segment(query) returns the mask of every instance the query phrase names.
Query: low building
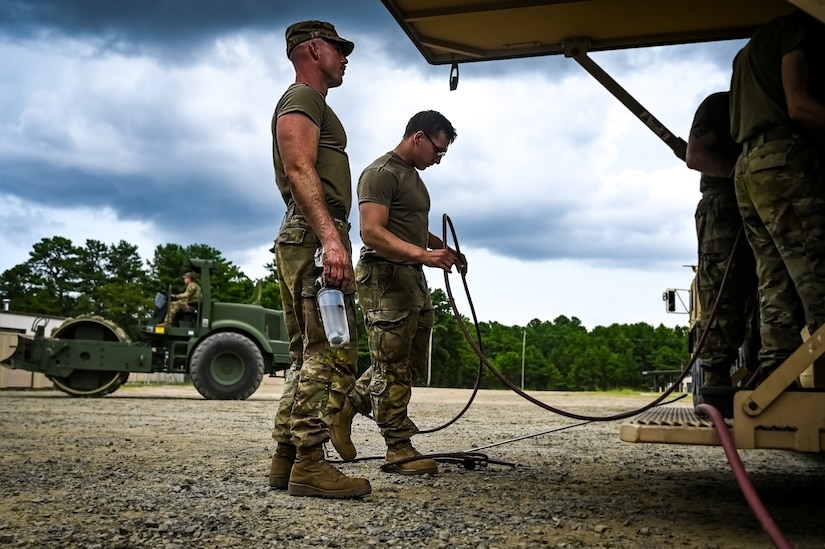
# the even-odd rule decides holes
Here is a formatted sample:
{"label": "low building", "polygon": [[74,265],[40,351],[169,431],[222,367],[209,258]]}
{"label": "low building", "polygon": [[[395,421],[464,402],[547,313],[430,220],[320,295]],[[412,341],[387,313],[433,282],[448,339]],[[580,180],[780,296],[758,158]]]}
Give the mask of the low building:
{"label": "low building", "polygon": [[[16,312],[3,309],[0,313],[0,332],[7,333],[33,336],[38,326],[45,326],[46,337],[66,319],[62,317]],[[52,388],[52,383],[44,374],[23,370],[0,367],[0,389],[33,388]],[[0,357],[4,357],[11,352],[10,343],[15,338],[1,338],[0,343]]]}

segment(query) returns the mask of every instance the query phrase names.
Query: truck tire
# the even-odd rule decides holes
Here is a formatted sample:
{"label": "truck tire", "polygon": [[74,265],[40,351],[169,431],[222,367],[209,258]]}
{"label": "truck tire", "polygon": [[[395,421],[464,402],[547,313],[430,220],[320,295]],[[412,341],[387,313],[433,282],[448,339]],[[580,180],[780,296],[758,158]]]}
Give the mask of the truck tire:
{"label": "truck tire", "polygon": [[264,362],[262,354],[257,344],[243,334],[231,332],[222,332],[207,336],[194,350],[190,364],[190,373],[194,386],[204,398],[215,400],[245,400],[257,390],[262,380],[264,371]]}

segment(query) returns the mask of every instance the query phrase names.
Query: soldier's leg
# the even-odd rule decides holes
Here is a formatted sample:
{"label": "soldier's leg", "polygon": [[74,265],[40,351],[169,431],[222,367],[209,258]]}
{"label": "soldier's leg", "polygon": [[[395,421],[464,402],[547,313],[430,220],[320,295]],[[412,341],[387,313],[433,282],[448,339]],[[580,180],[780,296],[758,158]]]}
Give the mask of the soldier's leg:
{"label": "soldier's leg", "polygon": [[437,474],[438,464],[431,458],[422,458],[409,439],[419,430],[407,415],[413,377],[423,375],[429,350],[429,338],[433,323],[434,313],[426,281],[421,268],[395,267],[391,281],[381,295],[380,307],[371,310],[367,316],[373,372],[373,378],[370,386],[374,412],[387,445],[386,461],[386,471],[406,475]]}
{"label": "soldier's leg", "polygon": [[367,315],[367,328],[372,368],[373,372],[369,390],[375,420],[388,445],[409,439],[419,430],[406,414],[411,394],[412,373],[409,365],[411,343],[417,329],[418,311],[402,311],[395,309],[371,310]]}
{"label": "soldier's leg", "polygon": [[737,265],[741,266],[740,274],[737,278],[742,289],[742,311],[745,329],[742,347],[743,363],[750,372],[754,372],[759,366],[759,352],[761,348],[760,321],[758,289],[758,278],[756,272],[756,265],[752,248],[744,236],[737,250]]}
{"label": "soldier's leg", "polygon": [[782,150],[787,149],[784,167],[776,170],[763,170],[754,174],[753,179],[771,200],[761,206],[767,228],[783,261],[803,306],[806,323],[811,333],[825,323],[825,171],[821,154],[802,139],[789,142]]}
{"label": "soldier's leg", "polygon": [[[411,349],[416,346],[417,360],[426,355],[426,348],[429,332],[426,319],[422,322],[418,311],[413,309],[405,316],[393,315],[383,318],[372,314],[369,321],[369,332],[371,355],[374,372],[370,389],[375,417],[387,445],[387,472],[410,475],[437,474],[438,465],[433,459],[423,458],[410,442],[412,437],[419,429],[409,417],[408,412],[413,374]],[[410,458],[418,458],[401,463],[394,462]]]}
{"label": "soldier's leg", "polygon": [[[727,193],[705,194],[697,207],[696,216],[697,235],[699,246],[699,258],[697,272],[697,287],[701,310],[701,328],[707,332],[701,352],[702,366],[705,370],[704,386],[730,386],[730,369],[739,355],[739,349],[744,337],[744,316],[742,306],[741,283],[738,279],[741,268],[736,261],[735,247],[741,228],[741,218],[735,197]],[[731,264],[726,280],[725,275],[729,260]],[[716,312],[714,319],[710,318],[715,304]],[[742,245],[747,246],[742,235]]]}
{"label": "soldier's leg", "polygon": [[778,366],[797,348],[801,341],[800,333],[803,316],[801,301],[772,235],[775,231],[773,202],[782,199],[782,190],[769,183],[769,175],[762,170],[752,170],[751,164],[753,159],[760,159],[757,150],[741,157],[737,165],[736,186],[737,196],[748,241],[754,253],[758,282],[760,305],[759,309],[762,346],[758,356],[762,369],[771,370]]}
{"label": "soldier's leg", "polygon": [[[348,394],[344,399],[340,412],[334,415],[329,425],[330,440],[344,462],[353,461],[357,455],[357,450],[351,439],[352,422],[357,413],[368,416],[372,414],[372,405],[369,393],[369,386],[372,380],[372,367],[369,367],[355,382]],[[354,270],[356,285],[360,279],[366,279],[370,277],[369,268],[359,261]],[[368,309],[369,296],[360,296],[362,310]]]}
{"label": "soldier's leg", "polygon": [[301,274],[307,267],[306,251],[301,247],[306,231],[298,222],[287,220],[283,225],[274,249],[281,293],[284,321],[290,342],[290,356],[293,362],[287,373],[281,397],[278,403],[273,425],[272,437],[278,443],[271,461],[269,482],[271,487],[286,490],[296,456],[297,451],[292,438],[290,420],[297,387],[297,382],[303,359],[302,328],[303,322],[301,309],[295,310],[295,295],[300,295],[303,278]]}
{"label": "soldier's leg", "polygon": [[[346,395],[353,385],[357,355],[357,344],[354,299],[354,286],[343,288],[352,341],[340,348],[331,348],[327,342],[316,300],[318,289],[315,282],[322,270],[314,265],[314,254],[319,242],[305,225],[305,232],[296,231],[291,248],[279,238],[278,252],[283,253],[285,270],[279,263],[279,269],[284,279],[290,280],[293,316],[300,331],[302,344],[300,369],[295,369],[288,385],[293,397],[288,423],[291,444],[295,447],[295,456],[287,484],[289,495],[335,498],[356,497],[370,493],[371,488],[368,480],[347,477],[325,460],[322,445],[329,437],[328,425],[335,414],[341,410]],[[349,252],[348,224],[336,223],[342,240]],[[286,254],[293,254],[292,261],[286,258]],[[292,344],[296,341],[290,333]]]}
{"label": "soldier's leg", "polygon": [[435,314],[428,289],[424,294],[424,304],[418,315],[418,321],[416,331],[412,341],[409,361],[413,380],[421,381],[426,379],[427,367],[429,362],[430,348],[430,339],[434,323]]}
{"label": "soldier's leg", "polygon": [[368,416],[372,414],[372,405],[369,393],[369,387],[371,383],[373,375],[373,369],[371,365],[362,373],[356,381],[349,395],[349,398],[355,410],[362,415]]}
{"label": "soldier's leg", "polygon": [[[302,319],[303,345],[303,363],[298,374],[291,419],[291,432],[294,444],[299,447],[319,445],[329,439],[328,426],[334,415],[342,409],[346,396],[353,386],[357,365],[357,337],[355,317],[354,285],[343,288],[349,329],[352,337],[350,342],[339,348],[331,348],[327,341],[316,299],[318,288],[315,281],[321,273],[321,268],[314,265],[314,250],[318,245],[316,239],[312,244],[312,257],[306,259],[307,263],[300,275],[301,281],[300,292],[296,291],[294,307],[302,312],[295,317]],[[349,251],[348,226],[336,223],[342,241]]]}
{"label": "soldier's leg", "polygon": [[418,326],[419,313],[424,305],[426,283],[422,284],[423,272],[413,267],[397,265],[381,260],[366,258],[359,262],[356,278],[360,303],[364,311],[371,358],[371,376],[369,391],[374,416],[388,444],[410,438],[418,430],[407,416],[407,407],[411,393],[412,373],[410,367],[410,358],[413,342]]}
{"label": "soldier's leg", "polygon": [[173,301],[168,305],[167,313],[165,321],[166,325],[171,326],[177,314],[181,307],[181,303],[177,301]]}
{"label": "soldier's leg", "polygon": [[[372,278],[373,262],[369,261],[359,260],[354,268],[354,275],[359,301],[364,316],[369,309],[377,307],[377,303],[380,298],[380,290],[376,291],[369,282]],[[369,386],[371,382],[373,370],[371,366],[359,376],[350,392],[349,397],[351,404],[357,412],[368,416],[372,414],[372,407],[369,392]]]}
{"label": "soldier's leg", "polygon": [[292,364],[287,376],[274,420],[273,437],[278,443],[294,445],[292,438],[290,419],[295,398],[298,377],[303,363],[303,331],[305,323],[301,303],[301,295],[306,272],[314,267],[313,260],[315,245],[314,239],[308,240],[308,230],[304,223],[294,218],[284,221],[275,245],[275,257],[280,283],[284,320],[290,342],[290,354]]}

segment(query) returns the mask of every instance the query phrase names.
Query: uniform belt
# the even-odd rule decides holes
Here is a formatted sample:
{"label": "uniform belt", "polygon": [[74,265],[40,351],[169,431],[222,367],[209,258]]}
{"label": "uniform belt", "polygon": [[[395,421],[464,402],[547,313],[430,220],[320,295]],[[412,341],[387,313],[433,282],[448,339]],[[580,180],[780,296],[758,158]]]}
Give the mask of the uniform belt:
{"label": "uniform belt", "polygon": [[[332,219],[340,221],[346,223],[348,217],[345,211],[332,207],[327,203],[327,208]],[[299,216],[304,217],[294,202],[292,202],[287,206],[287,210],[285,215],[287,218],[295,216]]]}
{"label": "uniform belt", "polygon": [[362,254],[362,259],[369,261],[382,262],[391,264],[395,266],[411,268],[412,269],[423,273],[423,264],[409,264],[394,262],[383,258],[372,253]]}
{"label": "uniform belt", "polygon": [[766,130],[747,140],[743,144],[743,152],[747,153],[749,151],[768,142],[780,140],[797,138],[800,136],[799,132],[792,128],[787,126],[780,126]]}

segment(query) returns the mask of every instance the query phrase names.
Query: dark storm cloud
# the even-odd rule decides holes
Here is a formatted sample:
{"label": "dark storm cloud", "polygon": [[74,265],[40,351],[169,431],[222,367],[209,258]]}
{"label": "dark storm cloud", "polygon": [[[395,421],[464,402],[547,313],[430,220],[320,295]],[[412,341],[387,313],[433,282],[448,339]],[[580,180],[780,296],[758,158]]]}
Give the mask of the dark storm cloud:
{"label": "dark storm cloud", "polygon": [[[162,57],[168,61],[190,61],[200,48],[220,37],[244,31],[281,33],[290,23],[304,19],[317,18],[333,22],[344,36],[367,35],[381,42],[384,53],[393,60],[420,63],[422,70],[440,73],[445,67],[430,67],[380,1],[349,2],[322,0],[310,3],[291,0],[146,0],[138,1],[88,0],[0,0],[0,39],[19,41],[68,38],[85,41],[99,52],[114,52],[124,55],[146,55]],[[477,76],[508,76],[526,71],[559,75],[578,69],[571,60],[564,60],[562,55],[514,60],[461,64],[461,71],[467,79]]]}
{"label": "dark storm cloud", "polygon": [[[316,18],[329,20],[338,26],[341,34],[369,32],[374,35],[403,34],[380,2],[341,2],[332,0],[309,3],[290,0],[152,0],[130,1],[96,0],[0,0],[0,36],[8,40],[22,41],[49,38],[72,38],[91,42],[101,51],[113,51],[128,55],[164,55],[175,58],[186,58],[200,47],[222,36],[242,31],[281,32],[291,23],[298,20]],[[400,54],[412,55],[408,40],[404,46],[390,49]]]}
{"label": "dark storm cloud", "polygon": [[[270,209],[277,198],[252,201],[231,191],[226,187],[224,178],[206,173],[188,173],[181,175],[148,172],[134,175],[125,175],[52,164],[42,161],[28,161],[19,159],[12,163],[5,163],[3,185],[3,192],[50,207],[110,207],[126,220],[151,220],[162,225],[179,222],[188,223],[223,211],[226,218],[229,212],[246,212],[233,218],[233,222],[254,223],[260,221],[259,215]],[[174,212],[174,217],[168,220],[168,212]]]}
{"label": "dark storm cloud", "polygon": [[[680,231],[679,224],[660,220],[650,227],[651,220],[635,222],[625,220],[619,228],[607,222],[603,224],[577,222],[578,213],[583,213],[581,204],[559,202],[529,211],[523,207],[505,207],[485,212],[476,211],[471,215],[458,215],[452,220],[458,232],[460,246],[486,249],[496,255],[528,262],[567,259],[579,260],[601,266],[616,267],[645,267],[661,264],[670,264],[684,260],[683,250],[666,246],[667,240]],[[453,235],[448,232],[448,243]]]}
{"label": "dark storm cloud", "polygon": [[254,201],[227,188],[224,178],[206,173],[189,173],[179,176],[162,173],[130,175],[107,173],[51,164],[47,162],[18,160],[13,163],[4,163],[3,192],[51,208],[111,208],[124,221],[150,221],[162,231],[182,235],[191,235],[193,242],[209,242],[220,249],[234,247],[238,234],[255,233],[258,241],[265,242],[272,236],[274,223],[273,212],[283,208],[276,203],[279,199],[273,193]]}
{"label": "dark storm cloud", "polygon": [[[62,62],[36,73],[42,81],[25,86],[0,108],[0,136],[14,146],[0,151],[2,194],[57,209],[109,207],[122,220],[149,222],[173,242],[206,242],[222,250],[239,246],[239,242],[269,244],[284,208],[272,182],[268,136],[261,136],[260,149],[266,156],[242,155],[222,137],[236,133],[229,122],[208,111],[191,112],[187,105],[214,90],[192,93],[191,84],[216,82],[198,77],[180,63],[215,67],[214,54],[208,46],[222,37],[251,32],[275,33],[250,43],[283,44],[283,28],[297,20],[315,18],[330,20],[347,38],[364,39],[391,59],[371,72],[414,67],[417,73],[442,78],[446,94],[449,66],[429,66],[379,0],[365,2],[238,0],[60,0],[0,1],[0,43],[29,45],[34,60],[40,51],[55,48]],[[494,211],[473,211],[466,219],[456,216],[462,245],[488,249],[501,256],[523,260],[572,259],[613,264],[643,264],[674,259],[664,237],[651,237],[652,229],[623,221],[621,241],[616,238],[617,226],[575,218],[586,206],[578,199],[565,203],[560,195],[556,204],[502,205]],[[534,80],[536,74],[550,82],[568,74],[585,74],[575,61],[558,56],[462,64],[460,91],[477,79]],[[108,59],[85,74],[53,39],[72,39],[99,53],[116,52],[174,60],[175,66],[148,73],[135,86],[112,93],[106,82],[122,77],[115,67],[140,68],[139,59]],[[549,124],[545,132],[565,134],[565,147],[540,154],[561,155],[591,148],[602,124],[601,114],[584,100],[574,103],[578,124],[557,130]],[[88,74],[88,81],[72,82],[61,88],[72,100],[64,105],[49,95],[66,77]],[[360,100],[355,92],[347,107],[336,90],[336,110],[352,119]],[[613,52],[608,54],[614,69],[635,68],[641,62]],[[525,119],[513,119],[512,126],[491,128],[506,143],[509,132],[522,132]],[[558,98],[537,95],[532,114],[539,114]],[[23,62],[12,74],[15,82],[26,82],[32,72]],[[249,188],[259,185],[267,191],[260,201],[250,197]],[[646,166],[672,160],[666,152],[646,161]],[[258,116],[268,120],[273,105],[267,103]],[[369,141],[353,139],[352,153]],[[368,105],[363,105],[363,119],[372,115]],[[463,132],[464,139],[470,144],[476,137]],[[224,81],[239,73],[226,70]],[[481,108],[474,116],[482,119],[487,111]],[[363,162],[352,166],[355,177]],[[488,109],[507,109],[506,103]],[[664,55],[679,56],[668,48]],[[663,223],[656,230],[669,230]]]}

